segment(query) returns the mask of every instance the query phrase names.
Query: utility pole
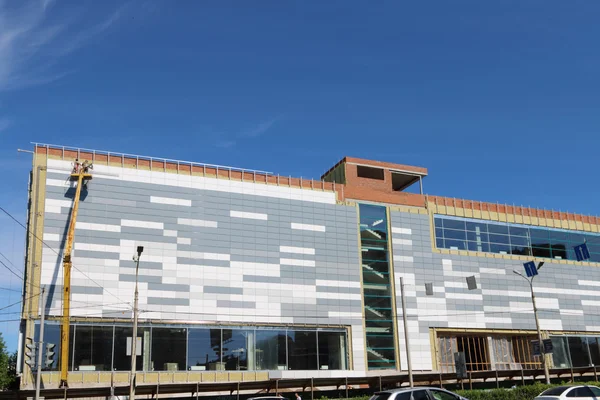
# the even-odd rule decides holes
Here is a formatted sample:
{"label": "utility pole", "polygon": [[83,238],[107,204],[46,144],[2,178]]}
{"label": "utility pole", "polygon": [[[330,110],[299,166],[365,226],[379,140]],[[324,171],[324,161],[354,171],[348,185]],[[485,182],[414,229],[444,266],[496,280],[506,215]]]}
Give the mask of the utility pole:
{"label": "utility pole", "polygon": [[129,400],[135,400],[135,388],[136,382],[135,378],[136,374],[136,359],[137,337],[138,313],[138,282],[139,260],[144,248],[141,246],[137,246],[137,255],[133,255],[133,259],[136,263],[135,286],[134,296],[133,319],[133,329],[132,333],[131,354],[131,365],[130,388]]}
{"label": "utility pole", "polygon": [[38,346],[38,354],[36,372],[36,383],[35,400],[39,400],[40,396],[40,391],[42,363],[42,358],[44,338],[45,311],[46,295],[45,286],[41,288],[40,304],[39,304],[41,317],[40,318],[40,326]]}
{"label": "utility pole", "polygon": [[406,303],[404,289],[403,277],[400,277],[401,300],[403,317],[405,342],[407,362],[409,377],[409,381],[410,387],[414,387],[411,357],[410,351],[409,336],[407,319],[406,310]]}
{"label": "utility pole", "polygon": [[[512,272],[520,276],[526,280],[530,286],[531,296],[538,338],[539,343],[540,355],[541,358],[545,376],[545,383],[550,385],[550,377],[546,354],[544,350],[544,346],[542,338],[538,315],[536,302],[533,285],[533,280],[538,273],[539,269],[543,266],[544,262],[540,262],[537,267],[533,266],[529,268],[535,268],[535,271],[529,271],[527,275],[531,274],[530,278],[515,270]],[[527,270],[527,264],[526,266],[526,272]]]}

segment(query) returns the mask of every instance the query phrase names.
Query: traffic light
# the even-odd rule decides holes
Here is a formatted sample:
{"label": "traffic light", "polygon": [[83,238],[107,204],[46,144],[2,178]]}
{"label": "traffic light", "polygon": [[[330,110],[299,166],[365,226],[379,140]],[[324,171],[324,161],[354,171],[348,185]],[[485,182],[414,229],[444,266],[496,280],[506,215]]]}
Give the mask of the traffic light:
{"label": "traffic light", "polygon": [[26,339],[25,350],[25,357],[26,355],[25,363],[31,367],[32,369],[36,367],[36,345],[32,338],[27,337]]}
{"label": "traffic light", "polygon": [[51,367],[55,360],[54,361],[55,352],[54,350],[56,346],[56,344],[50,343],[46,343],[45,350],[45,355],[44,364],[47,368]]}

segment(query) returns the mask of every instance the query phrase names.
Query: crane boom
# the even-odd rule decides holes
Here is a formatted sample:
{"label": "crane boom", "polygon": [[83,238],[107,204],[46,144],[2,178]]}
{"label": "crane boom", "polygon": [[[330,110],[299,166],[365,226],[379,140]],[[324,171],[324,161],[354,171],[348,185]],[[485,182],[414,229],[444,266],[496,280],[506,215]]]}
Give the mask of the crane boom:
{"label": "crane boom", "polygon": [[67,379],[68,375],[70,332],[70,294],[71,270],[72,264],[71,255],[74,242],[75,230],[81,192],[82,187],[85,181],[91,179],[92,175],[88,171],[88,167],[83,168],[79,168],[76,160],[76,167],[70,176],[70,180],[77,182],[76,190],[73,202],[70,222],[64,251],[63,262],[64,277],[63,282],[63,312],[61,328],[61,354],[60,359],[61,373],[60,388],[68,387]]}

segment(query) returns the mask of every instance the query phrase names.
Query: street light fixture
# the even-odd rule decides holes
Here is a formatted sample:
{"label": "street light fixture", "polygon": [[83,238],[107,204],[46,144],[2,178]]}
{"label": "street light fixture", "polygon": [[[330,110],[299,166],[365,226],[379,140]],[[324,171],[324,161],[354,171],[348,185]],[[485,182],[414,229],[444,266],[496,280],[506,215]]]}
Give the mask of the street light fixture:
{"label": "street light fixture", "polygon": [[140,257],[143,252],[144,248],[143,246],[137,246],[137,254],[133,256],[133,259],[136,264],[135,285],[134,297],[133,318],[133,326],[131,346],[131,365],[130,388],[129,400],[135,400],[135,390],[136,360],[137,338],[138,310],[138,279],[139,263]]}
{"label": "street light fixture", "polygon": [[520,271],[513,270],[513,273],[523,278],[529,283],[533,308],[539,344],[540,351],[540,355],[542,359],[542,363],[544,370],[546,384],[550,384],[550,379],[548,365],[546,355],[544,349],[541,332],[537,311],[535,296],[533,286],[533,280],[538,273],[539,269],[543,266],[544,262],[539,262],[536,268],[534,262],[529,262],[524,264],[528,276],[523,275]]}

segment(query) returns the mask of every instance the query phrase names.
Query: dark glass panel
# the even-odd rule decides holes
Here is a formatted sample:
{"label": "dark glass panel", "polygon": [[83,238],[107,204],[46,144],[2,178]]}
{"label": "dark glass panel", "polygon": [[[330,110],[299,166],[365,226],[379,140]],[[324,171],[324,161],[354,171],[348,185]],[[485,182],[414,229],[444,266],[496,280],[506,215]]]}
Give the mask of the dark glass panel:
{"label": "dark glass panel", "polygon": [[74,370],[79,371],[111,371],[112,365],[113,326],[91,326],[77,325],[74,341],[75,345],[74,366]]}
{"label": "dark glass panel", "polygon": [[488,224],[488,230],[490,234],[497,234],[508,235],[509,231],[508,230],[508,226],[504,225],[490,224]]}
{"label": "dark glass panel", "polygon": [[434,220],[434,224],[437,229],[437,227],[441,228],[443,225],[443,219],[438,217],[435,217]]}
{"label": "dark glass panel", "polygon": [[288,354],[289,370],[314,370],[318,368],[317,349],[316,332],[312,331],[294,331],[290,330],[288,333]]}
{"label": "dark glass panel", "polygon": [[509,226],[509,233],[511,236],[515,236],[528,237],[529,235],[528,228],[524,227]]}
{"label": "dark glass panel", "polygon": [[439,248],[445,248],[444,246],[444,242],[442,238],[436,238],[436,247]]}
{"label": "dark glass panel", "polygon": [[567,258],[567,252],[565,246],[560,244],[553,244],[552,247],[552,258],[568,259]]}
{"label": "dark glass panel", "polygon": [[441,228],[435,228],[435,234],[436,238],[443,238],[443,229]]}
{"label": "dark glass panel", "polygon": [[551,251],[549,245],[545,245],[544,247],[539,247],[539,245],[537,246],[532,247],[533,256],[537,257],[552,258],[551,255]]}
{"label": "dark glass panel", "polygon": [[467,221],[466,224],[466,230],[468,231],[482,233],[486,233],[488,232],[487,223],[482,223]]}
{"label": "dark glass panel", "polygon": [[450,219],[444,219],[443,226],[446,229],[462,230],[463,232],[466,228],[465,221]]}
{"label": "dark glass panel", "polygon": [[[132,327],[115,326],[114,346],[113,369],[119,371],[126,371],[131,370],[131,347]],[[152,370],[150,362],[150,328],[144,327],[138,329],[137,335],[136,358],[136,370],[140,371],[144,370],[148,371]]]}
{"label": "dark glass panel", "polygon": [[248,366],[249,350],[253,350],[254,344],[254,330],[241,330],[223,329],[222,332],[223,338],[223,342],[222,346],[223,350],[223,360],[226,370],[247,370]]}
{"label": "dark glass panel", "polygon": [[469,241],[468,243],[467,241],[468,250],[473,251],[486,252],[490,252],[490,247],[489,243],[485,242],[475,242]]}
{"label": "dark glass panel", "polygon": [[490,252],[494,253],[509,254],[511,249],[509,245],[507,244],[501,244],[491,243],[490,246]]}
{"label": "dark glass panel", "polygon": [[486,233],[467,232],[467,240],[474,241],[490,242],[489,241],[489,235]]}
{"label": "dark glass panel", "polygon": [[590,355],[592,364],[596,366],[600,365],[600,338],[598,337],[587,337],[586,339],[587,341]]}
{"label": "dark glass panel", "polygon": [[188,336],[188,368],[192,370],[223,370],[223,365],[221,362],[221,329],[216,329],[190,328]]}
{"label": "dark glass panel", "polygon": [[567,338],[560,336],[555,336],[551,338],[553,346],[553,354],[552,352],[553,363],[556,368],[570,368],[571,366],[568,350]]}
{"label": "dark glass panel", "polygon": [[490,233],[489,238],[490,243],[503,244],[510,244],[509,236],[505,235],[495,234],[491,234]]}
{"label": "dark glass panel", "polygon": [[186,370],[186,356],[187,334],[187,329],[183,328],[152,328],[152,350],[151,354],[152,360],[153,370],[158,371],[169,371]]}
{"label": "dark glass panel", "polygon": [[[44,330],[44,343],[50,343],[55,344],[54,350],[55,354],[54,359],[54,363],[48,367],[42,364],[43,371],[58,371],[60,368],[60,355],[61,353],[60,348],[61,344],[60,325],[54,324],[50,324],[46,322]],[[37,342],[39,341],[39,324],[40,323],[36,322],[34,330],[34,341]],[[70,327],[70,338],[74,338],[74,327],[72,324]],[[73,360],[73,348],[71,348],[70,355],[69,354],[70,360]],[[71,369],[71,365],[69,365],[69,369]],[[36,355],[37,358],[37,352]]]}
{"label": "dark glass panel", "polygon": [[287,361],[286,346],[287,336],[285,330],[268,330],[262,329],[256,331],[256,370],[283,370],[287,369]]}
{"label": "dark glass panel", "polygon": [[378,250],[372,249],[362,249],[362,256],[363,260],[374,261],[386,261],[388,260],[388,256],[387,251]]}
{"label": "dark glass panel", "polygon": [[448,229],[444,229],[444,230],[443,234],[445,239],[451,239],[466,240],[466,233],[467,232],[463,231]]}
{"label": "dark glass panel", "polygon": [[576,337],[570,336],[568,339],[569,352],[571,357],[572,367],[582,367],[590,365],[589,352],[588,354],[587,342],[584,338],[580,337]]}
{"label": "dark glass panel", "polygon": [[444,242],[444,246],[445,248],[461,250],[466,250],[466,241],[445,239]]}
{"label": "dark glass panel", "polygon": [[529,247],[530,243],[529,239],[525,237],[511,236],[510,239],[512,248],[513,247]]}

